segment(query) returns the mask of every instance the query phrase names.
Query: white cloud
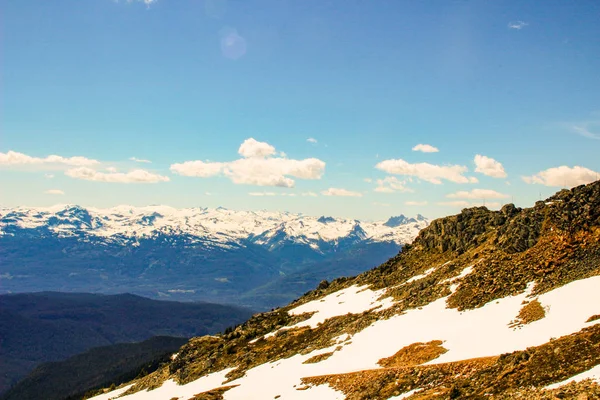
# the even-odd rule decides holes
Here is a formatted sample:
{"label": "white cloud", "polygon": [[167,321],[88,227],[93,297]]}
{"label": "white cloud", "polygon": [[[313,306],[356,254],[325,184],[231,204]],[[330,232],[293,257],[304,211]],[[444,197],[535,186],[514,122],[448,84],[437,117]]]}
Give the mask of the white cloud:
{"label": "white cloud", "polygon": [[[126,0],[127,3],[139,2],[143,3],[148,6],[150,6],[152,4],[157,2],[159,0]],[[117,0],[116,0],[117,2],[119,1]]]}
{"label": "white cloud", "polygon": [[494,159],[489,157],[477,154],[474,159],[476,167],[475,171],[491,177],[498,178],[503,178],[507,177],[507,175],[502,164]]}
{"label": "white cloud", "polygon": [[309,197],[316,197],[318,196],[317,193],[311,192],[305,192],[301,194],[302,196]]}
{"label": "white cloud", "polygon": [[459,191],[455,193],[448,194],[446,197],[450,198],[459,199],[496,199],[507,198],[511,196],[492,190],[486,189],[474,189],[470,191]]}
{"label": "white cloud", "polygon": [[393,176],[389,176],[383,179],[379,179],[376,181],[378,186],[374,190],[377,192],[385,193],[402,192],[413,192],[413,190],[409,188],[405,187],[406,181],[401,181]]}
{"label": "white cloud", "polygon": [[56,195],[64,195],[65,193],[65,192],[59,189],[51,189],[44,191],[45,194]]}
{"label": "white cloud", "polygon": [[322,195],[327,196],[333,196],[352,197],[363,197],[362,193],[358,192],[350,191],[345,189],[339,188],[330,188],[326,190],[321,192]]}
{"label": "white cloud", "polygon": [[371,183],[374,181],[370,178],[364,178],[363,181],[367,183]]}
{"label": "white cloud", "polygon": [[276,153],[275,147],[265,142],[259,142],[253,138],[249,138],[244,141],[240,146],[237,152],[242,156],[246,158],[255,157],[265,157],[273,155]]}
{"label": "white cloud", "polygon": [[118,169],[115,167],[108,167],[105,169],[109,172],[113,173],[118,172]]}
{"label": "white cloud", "polygon": [[509,29],[513,29],[520,30],[525,27],[528,26],[528,23],[519,20],[519,21],[510,22],[508,23],[508,27]]}
{"label": "white cloud", "polygon": [[44,174],[45,178],[50,179],[52,179],[56,176],[53,174],[45,174],[45,176]]}
{"label": "white cloud", "polygon": [[276,196],[277,194],[273,192],[249,192],[248,195],[253,196]]}
{"label": "white cloud", "polygon": [[214,176],[221,174],[223,170],[227,163],[213,162],[206,162],[198,160],[196,161],[187,161],[183,163],[178,163],[170,165],[170,170],[174,173],[185,176],[190,176],[197,177],[206,178]]}
{"label": "white cloud", "polygon": [[265,192],[249,192],[248,195],[253,196],[280,196],[291,197],[295,197],[298,195],[295,193],[285,193]]}
{"label": "white cloud", "polygon": [[257,141],[251,138],[243,142],[238,151],[244,158],[229,162],[187,161],[183,163],[172,164],[170,168],[172,172],[180,175],[204,178],[218,176],[224,176],[230,179],[234,184],[245,184],[261,186],[295,187],[295,181],[290,177],[302,179],[320,179],[324,172],[325,162],[315,158],[311,158],[300,160],[289,159],[281,156],[277,157],[275,148],[267,143]]}
{"label": "white cloud", "polygon": [[439,149],[435,147],[428,144],[418,144],[412,148],[412,151],[418,151],[426,153],[430,153],[439,152]]}
{"label": "white cloud", "polygon": [[405,205],[412,206],[423,206],[428,204],[428,202],[426,201],[407,201],[406,200]]}
{"label": "white cloud", "polygon": [[561,187],[564,186],[569,188],[593,182],[600,179],[600,172],[594,171],[584,167],[578,166],[571,167],[565,166],[553,167],[531,176],[523,176],[522,178],[526,183],[533,184],[541,184],[547,186]]}
{"label": "white cloud", "polygon": [[[580,135],[589,138],[593,139],[600,140],[600,122],[595,121],[586,122],[581,124],[571,126],[571,130]],[[591,131],[594,130],[595,132]]]}
{"label": "white cloud", "polygon": [[139,169],[124,173],[107,173],[101,172],[85,167],[80,167],[67,170],[64,175],[77,179],[92,181],[116,183],[149,183],[166,182],[170,180],[168,177],[152,173],[148,171]]}
{"label": "white cloud", "polygon": [[99,164],[99,161],[80,156],[70,157],[64,157],[56,155],[50,155],[44,158],[34,157],[21,153],[13,151],[9,151],[6,153],[0,153],[0,165],[14,166],[17,165],[38,165],[49,164],[73,166],[90,166]]}
{"label": "white cloud", "polygon": [[401,159],[392,159],[383,161],[377,164],[376,168],[392,174],[416,177],[434,184],[441,184],[443,179],[457,183],[474,183],[474,180],[463,175],[468,171],[467,167],[458,165],[451,165],[443,166],[426,163],[417,163],[413,164]]}
{"label": "white cloud", "polygon": [[318,143],[317,139],[310,137],[307,140],[307,142],[314,144],[317,144]]}
{"label": "white cloud", "polygon": [[151,161],[146,159],[139,159],[135,157],[130,157],[129,160],[140,163],[151,163]]}

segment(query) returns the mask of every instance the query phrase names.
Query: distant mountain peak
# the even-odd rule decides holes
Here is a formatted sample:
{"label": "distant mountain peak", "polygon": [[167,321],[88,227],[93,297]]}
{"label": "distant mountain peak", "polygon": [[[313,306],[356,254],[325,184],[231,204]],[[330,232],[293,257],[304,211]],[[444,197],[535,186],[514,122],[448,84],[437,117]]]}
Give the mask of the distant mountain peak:
{"label": "distant mountain peak", "polygon": [[[417,219],[413,218],[409,218],[405,216],[402,214],[398,215],[400,216],[394,216],[389,218],[383,225],[387,226],[392,228],[407,224],[426,220],[424,217],[419,214],[417,217]],[[420,217],[421,219],[418,218]]]}
{"label": "distant mountain peak", "polygon": [[326,224],[331,222],[335,222],[335,219],[333,217],[329,217],[321,216],[317,221],[321,223]]}

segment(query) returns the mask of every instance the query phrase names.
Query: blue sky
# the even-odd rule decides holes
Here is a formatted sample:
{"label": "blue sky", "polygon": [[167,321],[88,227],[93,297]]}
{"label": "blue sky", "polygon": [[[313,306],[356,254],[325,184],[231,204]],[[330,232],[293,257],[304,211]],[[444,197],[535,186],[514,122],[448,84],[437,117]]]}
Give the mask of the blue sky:
{"label": "blue sky", "polygon": [[[435,217],[455,213],[465,206],[485,203],[492,208],[511,201],[523,207],[560,189],[595,180],[600,170],[600,4],[596,1],[472,1],[236,0],[85,0],[24,1],[2,2],[0,174],[0,205],[42,206],[63,203],[97,206],[166,204],[178,207],[221,206],[236,209],[266,209],[373,219],[401,213]],[[418,144],[433,146],[438,152],[414,151]]]}

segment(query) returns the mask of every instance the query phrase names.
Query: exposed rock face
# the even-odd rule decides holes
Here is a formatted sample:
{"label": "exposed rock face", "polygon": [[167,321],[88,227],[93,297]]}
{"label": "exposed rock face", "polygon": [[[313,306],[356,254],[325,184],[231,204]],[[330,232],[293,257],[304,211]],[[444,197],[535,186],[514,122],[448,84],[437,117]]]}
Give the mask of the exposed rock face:
{"label": "exposed rock face", "polygon": [[436,250],[440,252],[453,251],[459,254],[476,247],[485,241],[490,233],[495,232],[496,237],[494,243],[509,253],[523,252],[536,244],[543,228],[542,224],[546,220],[546,229],[554,228],[570,233],[581,229],[586,230],[593,226],[600,226],[600,187],[597,183],[593,185],[583,185],[570,190],[562,190],[544,202],[537,202],[535,207],[525,210],[516,207],[512,204],[505,205],[500,211],[490,211],[483,207],[465,209],[458,215],[440,219],[433,221],[428,229],[422,231],[415,241],[413,246],[420,246],[424,249]]}
{"label": "exposed rock face", "polygon": [[423,250],[432,250],[440,252],[452,251],[461,254],[467,250],[476,247],[488,238],[484,235],[506,222],[506,217],[502,214],[498,212],[492,212],[484,207],[474,207],[476,208],[465,209],[458,215],[433,221],[427,231],[420,234],[414,242],[414,246]]}

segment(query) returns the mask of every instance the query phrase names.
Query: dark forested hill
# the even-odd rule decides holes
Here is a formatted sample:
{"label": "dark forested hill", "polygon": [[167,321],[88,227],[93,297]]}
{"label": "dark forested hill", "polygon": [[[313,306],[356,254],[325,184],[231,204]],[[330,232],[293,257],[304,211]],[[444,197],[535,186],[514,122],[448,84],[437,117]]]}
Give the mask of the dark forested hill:
{"label": "dark forested hill", "polygon": [[158,336],[139,343],[125,343],[95,348],[78,355],[71,357],[64,361],[46,363],[39,366],[4,395],[3,400],[53,400],[80,399],[84,394],[92,389],[119,383],[135,378],[139,374],[153,371],[162,363],[168,361],[173,352],[187,342],[186,338]]}
{"label": "dark forested hill", "polygon": [[128,294],[116,295],[107,295],[43,292],[0,296],[0,393],[5,391],[41,363],[62,360],[95,347],[123,343],[137,342],[159,335],[189,337],[218,332],[249,317],[252,313],[244,308],[208,303],[186,303],[159,301]]}

